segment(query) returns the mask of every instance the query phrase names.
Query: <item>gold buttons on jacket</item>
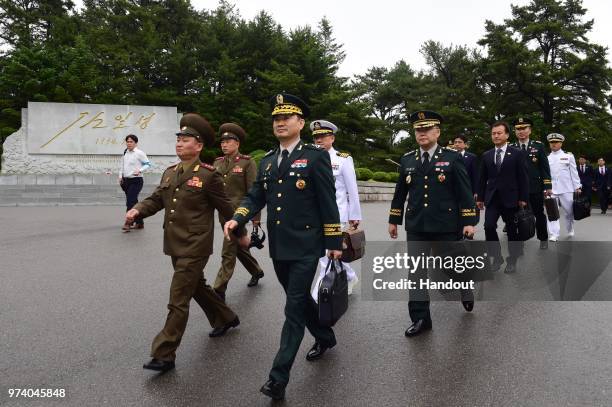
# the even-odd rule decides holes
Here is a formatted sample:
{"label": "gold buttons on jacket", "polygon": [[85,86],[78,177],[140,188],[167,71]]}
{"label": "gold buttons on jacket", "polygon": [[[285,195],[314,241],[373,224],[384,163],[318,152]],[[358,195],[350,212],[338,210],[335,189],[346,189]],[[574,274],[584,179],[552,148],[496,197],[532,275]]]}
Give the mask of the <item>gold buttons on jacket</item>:
{"label": "gold buttons on jacket", "polygon": [[277,196],[277,197],[281,197],[282,195],[282,193],[278,193]]}
{"label": "gold buttons on jacket", "polygon": [[280,224],[280,220],[277,220],[276,223],[277,225]]}
{"label": "gold buttons on jacket", "polygon": [[427,189],[428,187],[428,185],[424,185],[424,188]]}
{"label": "gold buttons on jacket", "polygon": [[175,198],[173,198],[173,202],[176,202],[178,200]]}
{"label": "gold buttons on jacket", "polygon": [[170,212],[170,213],[174,213],[175,211],[173,208]]}
{"label": "gold buttons on jacket", "polygon": [[282,184],[283,180],[281,179],[279,179],[278,182],[280,184]]}
{"label": "gold buttons on jacket", "polygon": [[428,178],[428,176],[424,176],[424,179],[427,180]]}
{"label": "gold buttons on jacket", "polygon": [[175,190],[175,191],[179,191],[179,190],[178,186]]}
{"label": "gold buttons on jacket", "polygon": [[277,207],[276,209],[277,211],[281,211],[281,207]]}
{"label": "gold buttons on jacket", "polygon": [[427,198],[428,196],[428,194],[425,194],[424,197]]}
{"label": "gold buttons on jacket", "polygon": [[426,203],[425,202],[424,207],[428,207],[428,204]]}

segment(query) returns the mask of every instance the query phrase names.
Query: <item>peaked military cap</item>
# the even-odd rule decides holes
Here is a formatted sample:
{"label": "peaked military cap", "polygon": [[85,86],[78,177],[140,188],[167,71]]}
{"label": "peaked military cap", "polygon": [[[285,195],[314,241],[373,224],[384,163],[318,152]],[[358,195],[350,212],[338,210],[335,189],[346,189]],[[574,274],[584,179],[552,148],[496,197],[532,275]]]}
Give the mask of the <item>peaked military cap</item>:
{"label": "peaked military cap", "polygon": [[325,120],[315,120],[310,125],[310,129],[314,138],[318,136],[331,134],[335,134],[338,130],[337,126],[330,122]]}
{"label": "peaked military cap", "polygon": [[279,93],[271,98],[270,102],[273,109],[272,116],[284,114],[290,115],[297,114],[303,117],[307,117],[310,112],[308,105],[301,99],[297,96],[286,93]]}
{"label": "peaked military cap", "polygon": [[552,134],[548,134],[547,139],[548,142],[562,142],[564,141],[564,137],[562,134],[558,133],[550,133]]}
{"label": "peaked military cap", "polygon": [[515,129],[519,129],[524,128],[529,126],[533,126],[533,121],[530,119],[526,117],[519,117],[513,121],[513,125]]}
{"label": "peaked military cap", "polygon": [[220,126],[219,131],[220,141],[229,139],[233,139],[242,143],[246,138],[246,132],[242,127],[237,124],[233,123],[225,123]]}
{"label": "peaked military cap", "polygon": [[432,127],[440,124],[444,121],[441,115],[433,111],[421,110],[422,111],[417,111],[410,114],[409,119],[415,129]]}
{"label": "peaked military cap", "polygon": [[194,137],[200,142],[204,143],[207,147],[213,145],[215,138],[215,131],[208,121],[200,115],[196,113],[185,113],[180,120],[180,131],[175,135],[186,135]]}

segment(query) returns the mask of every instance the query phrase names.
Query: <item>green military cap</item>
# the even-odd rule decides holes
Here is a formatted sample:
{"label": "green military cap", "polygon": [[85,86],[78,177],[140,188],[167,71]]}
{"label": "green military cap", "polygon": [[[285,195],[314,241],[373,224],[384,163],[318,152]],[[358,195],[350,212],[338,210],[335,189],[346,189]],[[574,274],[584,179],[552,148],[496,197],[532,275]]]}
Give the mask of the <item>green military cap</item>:
{"label": "green military cap", "polygon": [[273,97],[269,100],[273,109],[272,112],[272,116],[279,115],[288,115],[297,114],[303,117],[307,117],[310,112],[308,105],[301,99],[297,96],[286,93],[279,93]]}
{"label": "green military cap", "polygon": [[199,141],[203,143],[207,146],[213,145],[215,138],[215,131],[208,121],[200,115],[196,113],[185,113],[180,120],[180,131],[175,135],[186,135],[194,137]]}
{"label": "green military cap", "polygon": [[533,126],[533,122],[531,119],[524,117],[519,117],[513,121],[513,125],[515,129],[519,129],[531,126]]}
{"label": "green military cap", "polygon": [[564,141],[564,137],[562,134],[558,133],[552,133],[547,135],[547,141],[550,142],[562,142]]}
{"label": "green military cap", "polygon": [[325,120],[315,120],[310,125],[310,129],[314,138],[325,135],[331,134],[335,134],[338,130],[337,126],[330,122]]}
{"label": "green military cap", "polygon": [[246,138],[246,132],[242,127],[237,124],[233,123],[225,123],[220,126],[219,131],[220,141],[228,140],[229,139],[233,139],[242,143]]}
{"label": "green military cap", "polygon": [[433,111],[421,110],[422,111],[417,111],[410,114],[409,119],[415,129],[432,127],[439,125],[443,122],[443,117],[439,114]]}

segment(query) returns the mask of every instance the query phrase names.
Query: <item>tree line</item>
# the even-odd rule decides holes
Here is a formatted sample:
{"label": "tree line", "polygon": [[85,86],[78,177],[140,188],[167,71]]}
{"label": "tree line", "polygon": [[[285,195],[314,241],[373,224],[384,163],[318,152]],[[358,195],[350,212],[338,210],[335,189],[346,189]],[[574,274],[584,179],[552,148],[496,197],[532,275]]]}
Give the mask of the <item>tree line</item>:
{"label": "tree line", "polygon": [[[533,0],[526,6],[511,6],[511,15],[501,24],[485,21],[485,35],[473,48],[428,41],[420,47],[428,68],[417,71],[403,60],[390,67],[375,66],[352,78],[341,77],[337,71],[346,56],[342,45],[335,39],[331,23],[323,17],[316,27],[284,28],[263,10],[251,20],[243,18],[232,4],[222,0],[214,10],[195,10],[188,0],[85,0],[81,10],[70,0],[0,0],[0,142],[20,127],[20,111],[30,101],[177,106],[179,111],[200,111],[215,127],[228,120],[241,124],[250,134],[242,151],[267,150],[276,143],[271,131],[269,98],[281,90],[302,96],[311,106],[312,118],[325,118],[339,125],[337,148],[351,152],[358,166],[378,171],[392,171],[396,168],[385,159],[395,159],[416,145],[407,119],[410,112],[426,108],[440,112],[447,119],[442,129],[443,145],[456,134],[465,134],[471,139],[471,150],[480,153],[490,147],[489,126],[493,121],[525,115],[535,120],[534,136],[542,140],[551,130],[565,134],[567,151],[612,159],[612,117],[610,113],[612,76],[604,47],[590,42],[587,37],[595,22],[586,20],[581,0]],[[207,160],[219,152],[210,151]]]}

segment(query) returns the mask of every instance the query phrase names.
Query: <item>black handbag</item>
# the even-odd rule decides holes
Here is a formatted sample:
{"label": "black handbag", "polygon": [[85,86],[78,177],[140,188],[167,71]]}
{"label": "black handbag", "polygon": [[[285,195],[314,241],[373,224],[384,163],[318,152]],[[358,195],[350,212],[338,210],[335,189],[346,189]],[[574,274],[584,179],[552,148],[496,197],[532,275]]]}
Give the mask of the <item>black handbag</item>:
{"label": "black handbag", "polygon": [[338,321],[348,308],[348,281],[347,274],[342,265],[342,262],[337,262],[341,265],[339,271],[336,266],[336,261],[329,259],[325,270],[325,274],[319,285],[318,292],[318,309],[319,321],[322,326],[331,327]]}
{"label": "black handbag", "polygon": [[556,199],[552,197],[546,197],[544,200],[544,207],[545,207],[548,220],[552,222],[553,221],[559,220],[560,216],[558,205]]}
{"label": "black handbag", "polygon": [[535,221],[535,217],[530,209],[524,208],[520,208],[514,216],[513,223],[512,227],[515,227],[520,241],[524,241],[528,240],[534,236],[536,231]]}
{"label": "black handbag", "polygon": [[591,213],[591,203],[588,198],[587,194],[580,194],[574,193],[573,208],[573,212],[574,220],[580,220],[589,217]]}

